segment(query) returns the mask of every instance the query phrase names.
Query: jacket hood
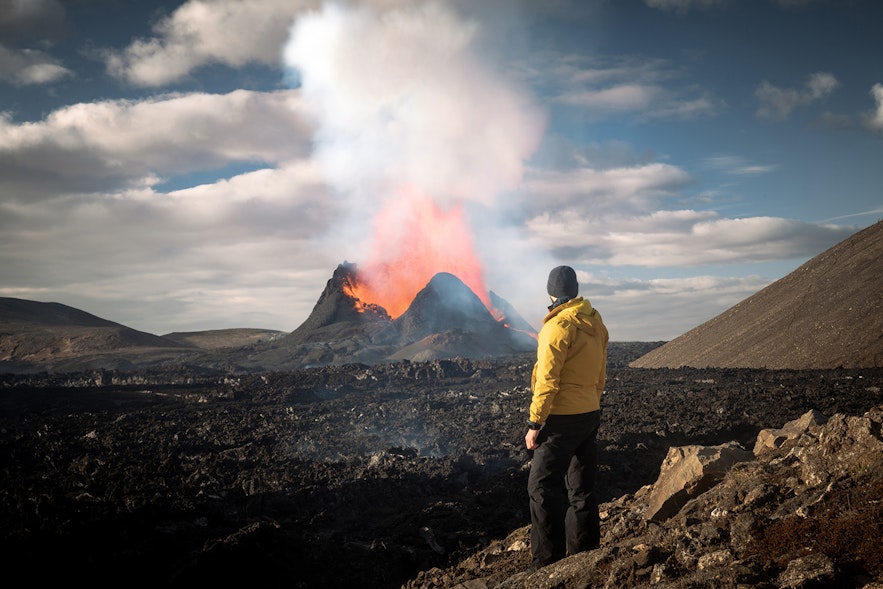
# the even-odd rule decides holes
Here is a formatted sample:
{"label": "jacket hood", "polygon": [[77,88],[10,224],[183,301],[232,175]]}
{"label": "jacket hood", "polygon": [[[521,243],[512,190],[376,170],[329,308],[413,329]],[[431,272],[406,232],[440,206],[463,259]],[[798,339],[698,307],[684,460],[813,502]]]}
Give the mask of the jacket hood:
{"label": "jacket hood", "polygon": [[591,304],[589,300],[583,297],[577,297],[555,308],[547,314],[543,321],[544,323],[548,321],[553,317],[558,316],[562,319],[566,319],[582,331],[592,336],[599,335],[596,327],[600,321],[600,317],[597,311]]}

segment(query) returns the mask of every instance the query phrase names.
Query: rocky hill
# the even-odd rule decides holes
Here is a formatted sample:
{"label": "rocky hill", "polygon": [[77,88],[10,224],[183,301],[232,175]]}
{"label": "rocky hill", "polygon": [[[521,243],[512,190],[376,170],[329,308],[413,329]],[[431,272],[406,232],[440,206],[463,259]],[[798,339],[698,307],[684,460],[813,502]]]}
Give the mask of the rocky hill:
{"label": "rocky hill", "polygon": [[45,371],[60,374],[85,370],[115,370],[134,371],[153,368],[179,369],[196,367],[208,371],[225,371],[235,364],[231,359],[244,354],[253,349],[271,345],[286,334],[280,331],[261,329],[223,329],[194,332],[176,332],[160,336],[136,330],[66,305],[11,298],[0,298],[0,373],[36,373]]}
{"label": "rocky hill", "polygon": [[570,556],[535,572],[528,570],[529,527],[522,527],[451,568],[425,571],[404,585],[404,589],[457,588],[511,589],[518,588],[558,589],[659,587],[668,588],[769,587],[783,589],[835,587],[883,588],[883,404],[858,417],[838,414],[829,417],[812,410],[779,428],[761,430],[752,450],[744,450],[736,442],[713,446],[670,447],[656,482],[602,505],[602,548]]}
{"label": "rocky hill", "polygon": [[687,332],[635,361],[631,366],[639,368],[681,367],[727,367],[807,369],[845,367],[883,367],[883,220],[861,231],[810,260],[792,272],[714,318]]}

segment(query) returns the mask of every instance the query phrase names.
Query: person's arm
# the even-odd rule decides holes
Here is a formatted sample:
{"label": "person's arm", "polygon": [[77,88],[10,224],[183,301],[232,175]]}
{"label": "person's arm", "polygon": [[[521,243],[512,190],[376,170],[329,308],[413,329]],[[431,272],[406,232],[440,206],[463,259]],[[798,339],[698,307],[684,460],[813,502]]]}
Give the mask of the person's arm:
{"label": "person's arm", "polygon": [[537,440],[540,430],[548,416],[553,400],[559,389],[560,375],[568,347],[565,340],[566,331],[559,329],[544,329],[539,332],[537,361],[532,374],[532,398],[529,413],[529,422],[532,424],[525,435],[525,444],[528,449],[534,449],[538,447]]}
{"label": "person's arm", "polygon": [[603,332],[602,339],[602,357],[601,368],[598,380],[596,384],[596,390],[600,393],[604,391],[606,387],[607,367],[607,351],[609,340],[609,334],[605,325]]}
{"label": "person's arm", "polygon": [[605,345],[602,351],[602,358],[600,374],[596,384],[596,389],[599,393],[604,391],[606,387],[606,376],[607,372],[606,368],[607,362],[607,350]]}
{"label": "person's arm", "polygon": [[539,332],[537,362],[534,371],[532,397],[529,413],[529,420],[538,424],[544,423],[551,409],[552,403],[559,390],[561,369],[564,363],[569,345],[567,341],[567,329],[558,328],[544,329]]}

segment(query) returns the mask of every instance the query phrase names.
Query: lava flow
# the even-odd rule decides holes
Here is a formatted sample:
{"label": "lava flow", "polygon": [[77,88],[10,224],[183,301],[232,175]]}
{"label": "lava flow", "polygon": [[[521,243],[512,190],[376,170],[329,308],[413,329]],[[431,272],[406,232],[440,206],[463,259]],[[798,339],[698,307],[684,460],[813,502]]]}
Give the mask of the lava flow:
{"label": "lava flow", "polygon": [[374,220],[374,236],[367,263],[359,264],[358,280],[350,284],[349,294],[365,305],[378,305],[383,307],[393,319],[405,312],[415,296],[438,272],[447,272],[456,276],[475,293],[496,318],[502,315],[492,307],[484,280],[482,266],[473,249],[472,236],[461,206],[457,205],[446,211],[442,209],[429,197],[410,191],[402,191],[398,198],[387,204]]}

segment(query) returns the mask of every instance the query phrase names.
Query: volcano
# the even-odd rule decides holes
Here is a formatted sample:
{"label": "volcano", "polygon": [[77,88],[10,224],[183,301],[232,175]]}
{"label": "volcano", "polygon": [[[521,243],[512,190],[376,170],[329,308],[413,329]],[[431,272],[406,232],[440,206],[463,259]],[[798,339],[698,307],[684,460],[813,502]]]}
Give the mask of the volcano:
{"label": "volcano", "polygon": [[472,359],[492,358],[533,351],[536,346],[536,330],[518,314],[510,304],[493,292],[488,294],[494,308],[493,313],[463,281],[451,273],[439,272],[416,294],[405,312],[394,319],[382,306],[361,300],[352,294],[359,282],[357,265],[345,261],[336,268],[308,318],[296,329],[281,340],[276,348],[266,353],[264,360],[271,364],[304,367],[351,363],[355,362],[369,364],[398,360],[422,361],[460,357]]}

